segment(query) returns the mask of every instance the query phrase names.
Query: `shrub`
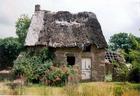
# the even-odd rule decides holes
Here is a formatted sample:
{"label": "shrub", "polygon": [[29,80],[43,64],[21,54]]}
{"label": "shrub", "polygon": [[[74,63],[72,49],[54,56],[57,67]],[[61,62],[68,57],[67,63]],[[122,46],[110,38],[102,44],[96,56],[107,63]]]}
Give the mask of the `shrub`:
{"label": "shrub", "polygon": [[128,69],[126,65],[127,64],[114,62],[113,65],[114,63],[113,74],[113,80],[116,81],[127,81],[128,73]]}
{"label": "shrub", "polygon": [[112,81],[112,74],[110,73],[105,76],[105,81],[110,82]]}
{"label": "shrub", "polygon": [[32,51],[22,52],[14,63],[13,72],[15,75],[16,76],[21,76],[26,78],[26,82],[27,81],[34,83],[38,83],[41,82],[41,83],[54,86],[54,85],[57,86],[61,86],[65,84],[68,80],[68,76],[71,76],[77,72],[71,67],[67,67],[66,65],[56,66],[52,63],[53,56],[51,52],[48,52],[50,51],[46,48],[43,48],[42,50],[38,52],[34,51]]}
{"label": "shrub", "polygon": [[44,72],[52,65],[51,61],[47,61],[43,63],[42,64],[42,60],[39,58],[41,57],[36,55],[30,56],[31,52],[22,52],[15,62],[14,61],[13,71],[16,76],[20,76],[21,75],[25,77],[26,77],[27,81],[38,82],[39,82],[40,75],[41,76],[46,73]]}
{"label": "shrub", "polygon": [[54,57],[53,53],[51,51],[50,52],[48,48],[43,48],[40,52],[40,54],[38,54],[40,58],[41,61],[44,62],[49,61],[47,60],[52,60]]}
{"label": "shrub", "polygon": [[67,73],[64,73],[63,70],[57,67],[51,66],[51,69],[45,72],[47,73],[44,75],[45,79],[44,77],[45,82],[43,83],[47,83],[46,84],[54,86],[54,85],[57,86],[61,86],[65,84],[65,81],[67,77]]}
{"label": "shrub", "polygon": [[46,84],[53,86],[62,86],[69,82],[69,83],[73,83],[74,82],[70,82],[73,80],[69,81],[69,77],[73,77],[76,73],[76,72],[72,67],[68,67],[65,65],[59,66],[61,67],[56,67],[53,65],[52,65],[49,70],[48,69],[42,79],[42,81]]}
{"label": "shrub", "polygon": [[19,43],[17,38],[9,37],[8,38],[2,39],[0,39],[0,68],[4,69],[10,67],[14,66],[13,65],[13,61],[16,59],[20,52],[22,48],[20,43]]}
{"label": "shrub", "polygon": [[138,82],[136,83],[140,82],[140,67],[134,67],[136,68],[132,68],[129,73],[128,77],[129,81],[134,82]]}

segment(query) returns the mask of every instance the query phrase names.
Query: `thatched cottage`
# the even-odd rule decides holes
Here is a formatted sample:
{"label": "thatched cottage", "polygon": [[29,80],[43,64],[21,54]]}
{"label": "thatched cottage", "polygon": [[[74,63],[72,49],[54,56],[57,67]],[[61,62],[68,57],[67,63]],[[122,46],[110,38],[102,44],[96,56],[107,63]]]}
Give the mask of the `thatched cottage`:
{"label": "thatched cottage", "polygon": [[52,51],[55,55],[55,57],[53,61],[58,64],[61,64],[76,65],[80,66],[81,78],[83,80],[99,81],[103,81],[105,76],[105,49],[107,46],[107,44],[102,32],[101,27],[97,19],[95,14],[91,12],[82,12],[75,14],[73,14],[67,11],[52,12],[44,10],[40,10],[40,6],[36,4],[35,8],[35,12],[32,17],[31,23],[29,28],[25,42],[25,46],[29,47],[30,48],[38,49],[43,47],[47,47],[52,50]]}

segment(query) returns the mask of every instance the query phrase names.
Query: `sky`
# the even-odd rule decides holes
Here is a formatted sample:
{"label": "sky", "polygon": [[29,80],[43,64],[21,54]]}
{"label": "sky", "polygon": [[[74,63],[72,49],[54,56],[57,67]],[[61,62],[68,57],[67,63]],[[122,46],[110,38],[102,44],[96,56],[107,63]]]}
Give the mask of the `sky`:
{"label": "sky", "polygon": [[22,14],[27,14],[31,19],[31,17],[34,12],[34,8],[35,4],[40,4],[42,10],[57,11],[69,11],[73,13],[81,12],[83,11],[87,11],[95,13],[101,25],[103,33],[107,41],[109,40],[110,36],[112,36],[112,35],[120,32],[124,32],[131,33],[139,37],[140,37],[140,0],[0,0],[0,38],[3,38],[13,36],[15,37],[16,36],[15,29],[15,24],[17,20]]}

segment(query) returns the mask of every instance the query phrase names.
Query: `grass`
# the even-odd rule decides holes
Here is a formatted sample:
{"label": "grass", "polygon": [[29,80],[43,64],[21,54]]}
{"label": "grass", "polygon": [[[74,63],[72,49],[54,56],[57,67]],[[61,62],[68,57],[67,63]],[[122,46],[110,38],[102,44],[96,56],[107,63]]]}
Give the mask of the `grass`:
{"label": "grass", "polygon": [[125,83],[117,82],[112,82],[108,83],[104,82],[98,82],[84,83],[69,85],[67,85],[63,87],[51,87],[42,85],[38,85],[22,86],[17,86],[17,87],[12,89],[7,85],[8,81],[4,81],[6,82],[0,82],[0,95],[27,95],[32,96],[30,95],[45,96],[140,96],[140,84]]}

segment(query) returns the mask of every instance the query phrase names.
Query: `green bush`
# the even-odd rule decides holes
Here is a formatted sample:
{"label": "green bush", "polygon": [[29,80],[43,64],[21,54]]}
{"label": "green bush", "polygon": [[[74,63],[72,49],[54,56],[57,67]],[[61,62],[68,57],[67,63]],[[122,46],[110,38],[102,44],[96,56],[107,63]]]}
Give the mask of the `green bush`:
{"label": "green bush", "polygon": [[111,82],[112,80],[112,74],[110,73],[106,75],[105,76],[105,81],[107,82]]}
{"label": "green bush", "polygon": [[49,85],[61,86],[65,84],[68,80],[68,76],[73,74],[75,73],[73,69],[71,68],[73,67],[67,67],[66,65],[56,66],[52,63],[53,56],[51,52],[48,52],[50,51],[46,48],[43,48],[42,50],[38,52],[34,51],[32,51],[22,52],[14,63],[13,72],[15,75],[16,76],[21,76],[26,78],[26,81],[34,83],[41,83]]}
{"label": "green bush", "polygon": [[134,67],[136,68],[132,68],[129,73],[128,78],[130,82],[138,82],[136,83],[140,82],[140,67]]}
{"label": "green bush", "polygon": [[113,73],[113,81],[127,81],[128,75],[128,70],[127,66],[123,63],[119,63],[115,62],[112,64],[114,64]]}
{"label": "green bush", "polygon": [[[48,60],[45,61],[47,62],[42,61],[40,54],[41,55],[39,52],[40,55],[38,55],[34,52],[30,51],[32,52],[22,52],[14,63],[13,70],[13,74],[14,72],[15,76],[21,76],[21,75],[25,77],[26,77],[27,81],[38,82],[39,82],[40,75],[41,76],[46,73],[45,72],[52,64],[52,63],[50,59]],[[46,55],[48,55],[47,53]],[[42,50],[41,51],[42,53]]]}
{"label": "green bush", "polygon": [[49,61],[47,60],[52,60],[54,57],[53,53],[51,51],[50,52],[48,48],[43,48],[40,52],[39,56],[41,61],[44,62]]}
{"label": "green bush", "polygon": [[58,67],[57,67],[53,65],[52,65],[49,70],[48,69],[42,79],[43,83],[48,85],[55,86],[62,86],[69,82],[71,83],[68,79],[68,77],[73,77],[76,73],[76,69],[75,71],[72,67],[68,67],[65,65],[61,65]]}
{"label": "green bush", "polygon": [[60,69],[62,68],[58,68],[53,66],[52,65],[53,69],[50,69],[48,73],[47,71],[45,76],[46,78],[46,82],[44,82],[50,85],[54,85],[52,86],[56,85],[54,86],[60,86],[65,84],[65,81],[67,77],[67,74],[63,72],[64,71]]}
{"label": "green bush", "polygon": [[19,43],[17,38],[9,37],[10,38],[0,39],[0,68],[4,69],[10,67],[14,66],[13,65],[13,61],[16,59],[20,52],[22,48],[20,43]]}

